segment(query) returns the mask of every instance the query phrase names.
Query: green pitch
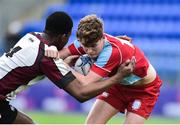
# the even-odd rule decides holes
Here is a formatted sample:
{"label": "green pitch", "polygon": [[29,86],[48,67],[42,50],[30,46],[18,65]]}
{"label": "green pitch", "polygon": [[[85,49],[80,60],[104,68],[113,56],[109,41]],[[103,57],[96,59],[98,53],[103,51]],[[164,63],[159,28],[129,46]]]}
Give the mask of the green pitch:
{"label": "green pitch", "polygon": [[[70,113],[57,114],[53,113],[37,112],[30,112],[32,113],[27,113],[36,123],[41,124],[84,124],[84,122],[86,118],[87,114]],[[180,124],[180,118],[179,120],[177,119],[156,117],[152,117],[145,123],[148,124]],[[119,116],[116,116],[107,123],[112,124],[118,124],[122,123],[123,119],[123,116],[119,115],[121,116],[117,115]]]}

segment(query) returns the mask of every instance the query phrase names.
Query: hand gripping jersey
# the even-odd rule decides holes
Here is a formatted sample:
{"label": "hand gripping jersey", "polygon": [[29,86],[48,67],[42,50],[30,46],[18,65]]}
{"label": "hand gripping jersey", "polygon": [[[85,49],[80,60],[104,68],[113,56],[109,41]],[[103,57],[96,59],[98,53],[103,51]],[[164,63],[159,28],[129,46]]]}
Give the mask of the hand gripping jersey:
{"label": "hand gripping jersey", "polygon": [[63,60],[59,59],[60,60],[54,60],[44,56],[44,52],[46,47],[48,47],[47,42],[47,41],[43,39],[40,35],[40,34],[33,33],[29,33],[19,40],[17,44],[7,53],[0,57],[0,100],[6,99],[10,97],[20,91],[35,83],[39,80],[46,76],[54,83],[59,87],[62,88],[73,80],[75,79],[75,78],[70,71],[70,69],[64,64]]}
{"label": "hand gripping jersey", "polygon": [[[133,74],[123,79],[122,83],[126,85],[129,85],[134,83],[147,75],[147,70],[149,66],[149,63],[141,50],[129,42],[125,40],[114,37],[107,34],[104,34],[105,38],[104,46],[102,51],[101,51],[94,64],[92,65],[91,70],[103,77],[107,77],[113,75],[117,70],[119,66],[120,65],[128,59],[130,59],[135,56],[136,64]],[[85,53],[85,52],[79,41],[75,40],[72,44],[68,46],[68,48],[70,51],[72,55],[81,55]]]}

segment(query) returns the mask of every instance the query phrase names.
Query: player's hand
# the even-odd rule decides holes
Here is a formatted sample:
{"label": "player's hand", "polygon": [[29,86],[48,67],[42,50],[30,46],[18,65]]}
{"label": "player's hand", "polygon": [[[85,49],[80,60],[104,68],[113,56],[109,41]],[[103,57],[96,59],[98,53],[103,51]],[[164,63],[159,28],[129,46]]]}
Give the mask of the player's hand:
{"label": "player's hand", "polygon": [[53,58],[59,58],[59,56],[57,48],[55,46],[52,46],[48,47],[45,51],[45,56]]}
{"label": "player's hand", "polygon": [[121,65],[119,68],[117,73],[119,73],[124,77],[129,76],[133,71],[135,67],[135,59],[134,56],[131,60],[127,60],[122,64]]}
{"label": "player's hand", "polygon": [[116,36],[117,38],[129,41],[130,42],[132,42],[132,38],[128,36],[124,35],[122,36]]}
{"label": "player's hand", "polygon": [[68,64],[70,66],[74,66],[75,63],[79,56],[80,55],[70,55],[72,56],[68,56],[68,57],[64,59],[64,62]]}

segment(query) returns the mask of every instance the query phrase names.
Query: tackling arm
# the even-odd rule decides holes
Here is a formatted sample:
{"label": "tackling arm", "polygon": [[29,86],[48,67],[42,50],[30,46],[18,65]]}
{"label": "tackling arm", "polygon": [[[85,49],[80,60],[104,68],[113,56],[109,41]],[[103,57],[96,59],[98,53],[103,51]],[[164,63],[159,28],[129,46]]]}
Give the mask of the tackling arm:
{"label": "tackling arm", "polygon": [[[69,84],[65,87],[64,88],[65,91],[69,93],[69,94],[75,98],[80,102],[84,102],[98,95],[104,91],[112,85],[116,83],[115,81],[117,81],[114,79],[118,79],[116,77],[112,77],[112,78],[105,80],[91,83],[87,84],[83,84],[81,83],[76,79]],[[119,80],[123,78],[121,77],[119,77]]]}
{"label": "tackling arm", "polygon": [[115,84],[119,83],[124,77],[132,73],[133,71],[134,66],[134,62],[130,61],[126,61],[125,63],[121,65],[117,73],[113,76],[108,79],[94,82],[88,83],[79,82],[77,79],[74,80],[66,86],[63,89],[67,92],[72,96],[76,98],[79,102],[83,102],[88,100],[98,95],[104,91],[108,88]]}
{"label": "tackling arm", "polygon": [[58,58],[64,59],[69,56],[71,55],[71,54],[68,48],[64,48],[58,52]]}

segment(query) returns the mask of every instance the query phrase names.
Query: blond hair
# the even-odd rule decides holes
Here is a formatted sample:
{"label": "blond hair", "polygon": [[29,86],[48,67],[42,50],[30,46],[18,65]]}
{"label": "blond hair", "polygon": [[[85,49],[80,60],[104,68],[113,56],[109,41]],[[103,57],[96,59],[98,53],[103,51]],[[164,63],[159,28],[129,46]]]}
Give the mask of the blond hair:
{"label": "blond hair", "polygon": [[84,46],[92,46],[99,40],[103,37],[103,21],[94,14],[90,15],[88,15],[81,19],[79,23],[77,32],[76,33],[77,37]]}

